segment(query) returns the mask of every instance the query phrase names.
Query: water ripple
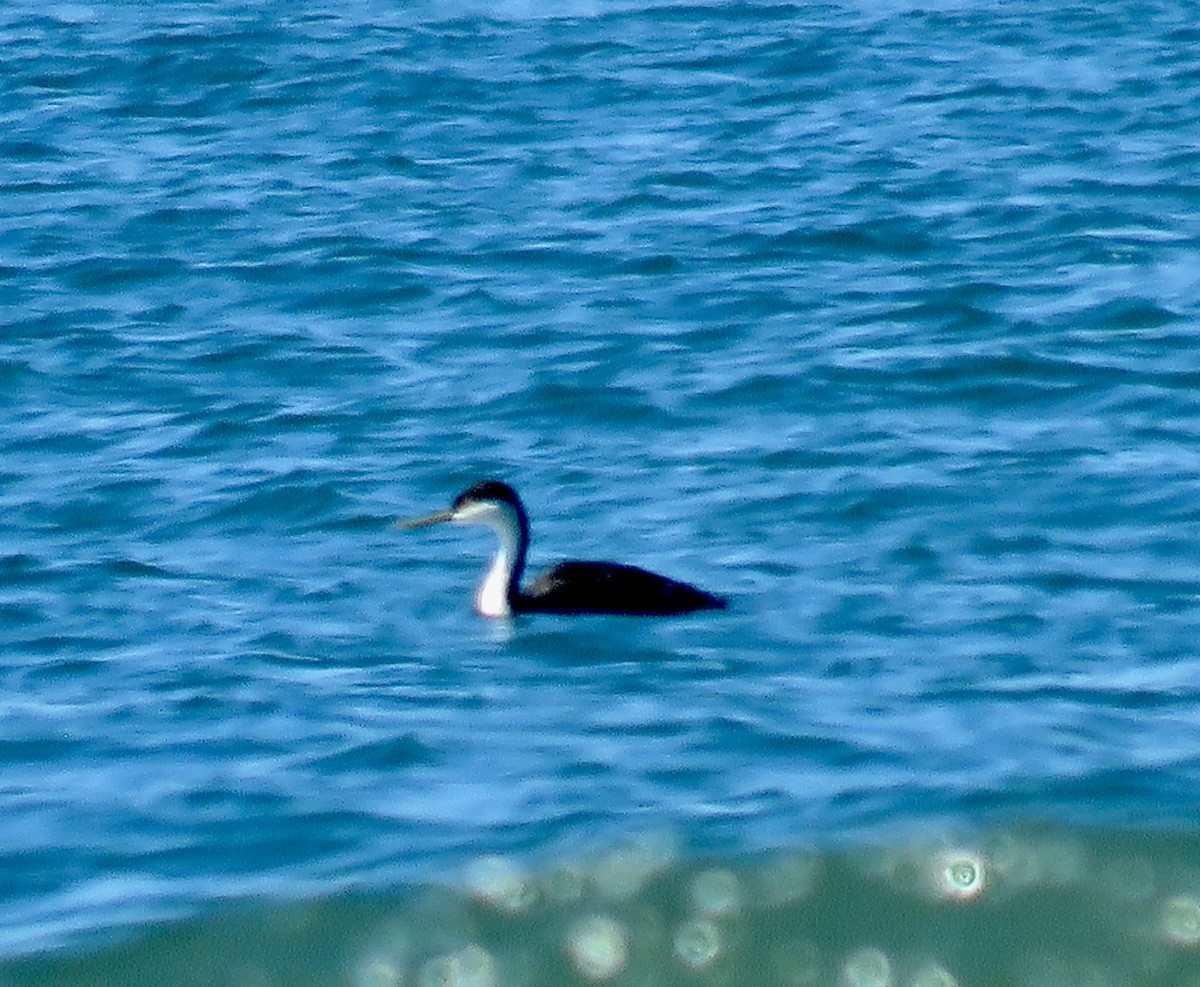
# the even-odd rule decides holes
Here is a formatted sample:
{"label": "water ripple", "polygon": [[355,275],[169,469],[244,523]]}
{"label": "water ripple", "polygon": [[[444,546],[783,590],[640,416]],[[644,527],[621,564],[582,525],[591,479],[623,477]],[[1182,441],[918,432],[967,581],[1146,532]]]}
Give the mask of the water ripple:
{"label": "water ripple", "polygon": [[[1196,566],[1198,206],[1193,12],[1178,2],[1064,8],[1030,0],[989,11],[956,4],[573,4],[547,11],[458,0],[451,8],[303,5],[278,16],[247,3],[38,7],[19,0],[0,15],[0,682],[5,914],[0,941],[55,943],[121,915],[334,879],[368,884],[453,867],[470,854],[621,831],[633,819],[678,825],[703,848],[851,839],[860,833],[1017,811],[1063,819],[1189,819],[1197,809],[1192,675],[1200,576]],[[389,520],[443,505],[471,480],[495,473],[518,483],[534,519],[533,569],[567,555],[636,561],[730,594],[730,611],[681,623],[548,619],[500,629],[471,614],[471,590],[489,550],[486,538],[455,527],[404,536]]]}

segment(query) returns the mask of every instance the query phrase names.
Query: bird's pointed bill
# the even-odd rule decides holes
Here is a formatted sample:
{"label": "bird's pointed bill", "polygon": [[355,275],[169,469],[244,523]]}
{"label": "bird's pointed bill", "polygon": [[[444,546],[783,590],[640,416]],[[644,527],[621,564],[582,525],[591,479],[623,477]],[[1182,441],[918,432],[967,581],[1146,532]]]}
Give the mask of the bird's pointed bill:
{"label": "bird's pointed bill", "polygon": [[453,520],[455,516],[454,511],[447,509],[414,519],[402,519],[393,523],[395,527],[403,529],[413,529],[426,527]]}

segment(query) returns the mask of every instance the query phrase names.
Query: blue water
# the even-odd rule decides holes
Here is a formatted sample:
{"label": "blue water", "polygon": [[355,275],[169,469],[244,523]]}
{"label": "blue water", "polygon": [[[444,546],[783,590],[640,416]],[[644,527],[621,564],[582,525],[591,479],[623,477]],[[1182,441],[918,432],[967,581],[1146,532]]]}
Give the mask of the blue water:
{"label": "blue water", "polygon": [[[419,887],[458,887],[481,854],[535,870],[649,834],[670,833],[667,874],[711,860],[741,875],[759,852],[841,854],[949,830],[995,834],[1031,822],[1088,848],[1125,833],[1121,860],[1187,860],[1137,900],[1151,916],[1200,894],[1200,143],[1200,36],[1193,4],[1172,0],[1065,6],[1047,1],[787,4],[528,3],[12,3],[0,15],[0,962],[130,948],[150,965],[159,921],[179,922],[208,963],[230,955],[225,932],[204,938],[231,902],[335,910],[345,892],[410,904]],[[533,570],[564,556],[631,561],[730,595],[730,611],[661,621],[542,617],[496,625],[471,611],[490,536],[470,529],[398,532],[391,520],[436,509],[484,475],[516,484],[533,518]],[[832,930],[818,949],[845,980],[862,944]],[[830,899],[857,913],[857,870]],[[91,982],[68,966],[37,968],[56,983]],[[575,975],[604,980],[568,949]]]}

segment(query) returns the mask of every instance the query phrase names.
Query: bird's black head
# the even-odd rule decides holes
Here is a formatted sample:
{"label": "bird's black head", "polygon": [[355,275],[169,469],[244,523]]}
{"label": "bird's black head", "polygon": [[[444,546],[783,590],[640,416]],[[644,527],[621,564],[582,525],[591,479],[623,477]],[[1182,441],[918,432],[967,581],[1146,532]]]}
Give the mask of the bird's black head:
{"label": "bird's black head", "polygon": [[470,503],[493,502],[509,504],[520,511],[521,505],[517,492],[509,485],[501,481],[489,479],[477,483],[460,493],[453,502],[451,510],[457,510]]}

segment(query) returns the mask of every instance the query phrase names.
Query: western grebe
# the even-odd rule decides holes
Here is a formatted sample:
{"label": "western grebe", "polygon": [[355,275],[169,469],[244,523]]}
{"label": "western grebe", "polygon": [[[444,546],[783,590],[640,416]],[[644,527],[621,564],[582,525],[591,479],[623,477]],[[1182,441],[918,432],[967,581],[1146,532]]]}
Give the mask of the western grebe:
{"label": "western grebe", "polygon": [[520,584],[529,542],[529,520],[516,492],[509,484],[490,479],[471,486],[456,497],[450,508],[417,519],[395,522],[399,528],[420,528],[443,522],[486,525],[498,535],[500,546],[474,598],[477,610],[486,617],[506,617],[515,613],[610,614],[641,616],[681,614],[700,610],[725,608],[726,600],[690,585],[633,566],[596,561],[572,561],[559,563],[536,579],[526,591]]}

